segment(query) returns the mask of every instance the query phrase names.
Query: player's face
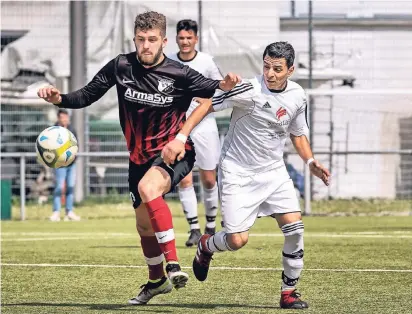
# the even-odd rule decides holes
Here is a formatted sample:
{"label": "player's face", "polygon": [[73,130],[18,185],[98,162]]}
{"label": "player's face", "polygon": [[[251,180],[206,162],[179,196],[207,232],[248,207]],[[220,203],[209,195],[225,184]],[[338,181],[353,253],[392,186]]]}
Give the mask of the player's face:
{"label": "player's face", "polygon": [[288,68],[287,63],[285,58],[272,58],[267,55],[264,59],[263,72],[266,85],[269,89],[280,90],[284,88],[286,84],[287,79],[291,76],[294,70],[294,66]]}
{"label": "player's face", "polygon": [[136,46],[137,56],[141,64],[147,66],[152,66],[157,64],[163,54],[163,50],[165,47],[167,42],[167,38],[161,36],[161,32],[160,29],[150,29],[145,31],[141,30],[136,30],[134,41]]}
{"label": "player's face", "polygon": [[180,30],[176,37],[176,42],[179,48],[181,54],[188,54],[192,53],[195,49],[195,47],[198,42],[198,36],[191,30],[188,31],[184,30]]}
{"label": "player's face", "polygon": [[68,115],[64,113],[60,113],[58,117],[58,123],[60,126],[67,127],[69,125],[70,121],[69,115]]}

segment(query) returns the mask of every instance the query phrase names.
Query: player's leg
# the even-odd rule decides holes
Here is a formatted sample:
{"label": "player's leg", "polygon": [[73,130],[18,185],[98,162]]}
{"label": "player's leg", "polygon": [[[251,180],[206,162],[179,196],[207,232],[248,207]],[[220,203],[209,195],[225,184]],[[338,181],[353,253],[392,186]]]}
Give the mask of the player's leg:
{"label": "player's leg", "polygon": [[165,257],[167,263],[166,270],[168,276],[176,288],[180,288],[185,286],[189,276],[181,270],[178,260],[171,212],[167,204],[162,196],[167,193],[173,188],[192,170],[195,158],[194,152],[187,151],[183,159],[170,166],[166,165],[160,157],[155,160],[150,168],[139,182],[138,187],[139,194],[149,213],[150,221],[160,247]]}
{"label": "player's leg", "polygon": [[303,241],[304,227],[301,216],[299,202],[296,196],[292,180],[290,178],[285,167],[274,170],[273,177],[277,179],[273,181],[272,190],[275,191],[261,206],[260,215],[266,216],[270,215],[276,219],[284,235],[284,244],[282,254],[283,267],[280,306],[283,308],[307,308],[308,304],[300,299],[300,295],[296,290],[296,286],[301,274],[303,267],[304,243]]}
{"label": "player's leg", "polygon": [[53,193],[53,213],[50,218],[51,221],[60,221],[61,198],[62,194],[63,186],[65,181],[67,169],[65,168],[58,168],[54,170],[55,180],[55,187]]}
{"label": "player's leg", "polygon": [[191,133],[191,137],[195,145],[196,153],[196,164],[200,170],[200,177],[202,184],[204,193],[204,201],[206,221],[205,234],[214,234],[216,230],[216,221],[215,223],[218,207],[218,189],[216,181],[216,169],[219,159],[221,146],[217,126],[215,120],[207,117],[208,121],[204,121]]}
{"label": "player's leg", "polygon": [[76,164],[73,164],[66,168],[67,169],[66,176],[66,215],[65,220],[79,221],[80,217],[73,212],[74,198],[74,188],[75,182],[76,168]]}
{"label": "player's leg", "polygon": [[213,235],[216,231],[216,218],[218,207],[218,189],[216,181],[216,170],[214,169],[210,170],[200,169],[200,177],[202,182],[204,193],[204,201],[206,220],[205,234]]}
{"label": "player's leg", "polygon": [[141,201],[137,186],[142,177],[148,169],[147,165],[140,166],[129,162],[129,190],[135,211],[136,223],[136,229],[140,237],[140,241],[145,261],[148,267],[149,276],[147,283],[141,286],[140,292],[133,298],[128,301],[131,305],[144,305],[155,296],[159,294],[163,294],[171,292],[173,286],[168,278],[165,276],[163,263],[164,257],[152,228],[148,213],[144,205]]}
{"label": "player's leg", "polygon": [[191,171],[179,184],[178,195],[179,193],[179,198],[182,204],[183,210],[190,227],[190,234],[188,239],[185,244],[186,246],[190,247],[197,244],[201,236],[200,227],[198,219],[198,207],[196,195],[193,185],[193,177]]}
{"label": "player's leg", "polygon": [[228,251],[234,251],[243,247],[248,242],[248,231],[255,221],[257,217],[259,206],[265,199],[265,191],[259,182],[256,182],[254,177],[236,175],[219,170],[219,187],[221,194],[221,205],[222,217],[225,228],[211,236],[206,234],[201,237],[195,257],[193,261],[193,270],[197,280],[204,281],[207,277],[211,259],[213,254]]}

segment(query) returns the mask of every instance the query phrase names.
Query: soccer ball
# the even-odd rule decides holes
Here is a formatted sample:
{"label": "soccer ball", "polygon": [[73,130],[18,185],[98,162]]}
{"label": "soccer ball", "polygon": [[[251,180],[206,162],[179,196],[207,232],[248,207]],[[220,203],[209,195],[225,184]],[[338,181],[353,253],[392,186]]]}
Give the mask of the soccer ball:
{"label": "soccer ball", "polygon": [[77,140],[73,133],[66,128],[58,126],[53,126],[46,129],[40,133],[36,141],[36,145],[37,161],[41,164],[51,168],[55,168],[66,167],[72,164],[78,151],[78,145]]}

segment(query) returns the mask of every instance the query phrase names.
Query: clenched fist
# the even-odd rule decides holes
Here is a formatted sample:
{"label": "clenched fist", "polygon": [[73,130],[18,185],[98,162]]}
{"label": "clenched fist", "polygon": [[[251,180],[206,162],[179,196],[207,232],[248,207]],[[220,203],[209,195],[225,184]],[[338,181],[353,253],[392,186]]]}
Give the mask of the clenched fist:
{"label": "clenched fist", "polygon": [[37,93],[38,96],[43,99],[50,103],[52,103],[56,105],[61,103],[61,98],[60,91],[56,88],[53,86],[48,86],[46,87],[40,88]]}

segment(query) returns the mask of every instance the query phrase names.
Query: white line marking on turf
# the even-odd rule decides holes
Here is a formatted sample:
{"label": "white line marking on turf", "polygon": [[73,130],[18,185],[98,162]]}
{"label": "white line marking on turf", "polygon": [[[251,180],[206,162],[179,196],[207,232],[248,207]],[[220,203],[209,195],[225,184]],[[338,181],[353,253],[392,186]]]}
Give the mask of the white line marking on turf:
{"label": "white line marking on turf", "polygon": [[[50,264],[46,263],[40,264],[28,264],[20,263],[22,264],[12,263],[2,263],[1,266],[20,267],[57,267],[80,268],[143,268],[147,268],[147,266],[137,265],[119,265],[85,264]],[[385,272],[408,273],[412,273],[412,270],[408,269],[330,269],[314,268],[310,269],[304,268],[304,271],[335,272]],[[210,269],[215,270],[224,270],[247,271],[282,271],[282,268],[240,267],[216,266],[218,267],[210,267]],[[182,269],[192,269],[192,267],[182,267]]]}
{"label": "white line marking on turf", "polygon": [[[2,242],[15,242],[36,241],[73,240],[96,239],[134,238],[137,237],[137,234],[131,233],[57,233],[59,232],[51,233],[29,233],[2,233],[2,235],[15,235],[13,236],[21,235],[28,236],[32,235],[37,237],[25,238],[10,238],[6,237],[1,239]],[[370,232],[366,233],[317,233],[305,232],[305,238],[373,238],[384,239],[388,238],[403,239],[412,239],[412,234],[387,234],[378,232],[374,233]],[[249,237],[283,237],[283,233],[251,233]],[[175,237],[187,237],[187,233],[176,233]],[[38,236],[44,235],[46,237],[38,237]]]}

